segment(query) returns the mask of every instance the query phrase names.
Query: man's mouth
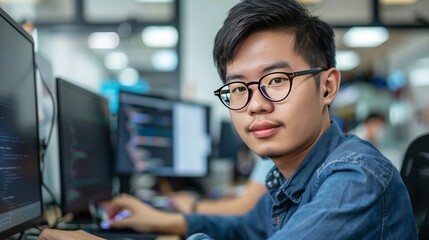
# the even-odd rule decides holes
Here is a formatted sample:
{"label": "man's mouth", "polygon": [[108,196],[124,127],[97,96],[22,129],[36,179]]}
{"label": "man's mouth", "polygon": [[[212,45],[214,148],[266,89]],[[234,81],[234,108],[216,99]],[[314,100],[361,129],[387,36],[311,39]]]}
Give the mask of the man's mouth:
{"label": "man's mouth", "polygon": [[275,134],[279,129],[280,125],[267,122],[261,122],[257,123],[253,123],[249,128],[249,132],[255,136],[257,138],[266,138],[271,136]]}

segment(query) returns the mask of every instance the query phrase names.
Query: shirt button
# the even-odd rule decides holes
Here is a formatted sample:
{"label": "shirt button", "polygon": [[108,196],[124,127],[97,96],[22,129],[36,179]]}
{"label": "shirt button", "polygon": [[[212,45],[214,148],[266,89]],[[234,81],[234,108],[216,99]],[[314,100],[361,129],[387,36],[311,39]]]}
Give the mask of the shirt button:
{"label": "shirt button", "polygon": [[276,178],[280,177],[280,175],[278,171],[276,170],[274,170],[273,173],[274,177]]}

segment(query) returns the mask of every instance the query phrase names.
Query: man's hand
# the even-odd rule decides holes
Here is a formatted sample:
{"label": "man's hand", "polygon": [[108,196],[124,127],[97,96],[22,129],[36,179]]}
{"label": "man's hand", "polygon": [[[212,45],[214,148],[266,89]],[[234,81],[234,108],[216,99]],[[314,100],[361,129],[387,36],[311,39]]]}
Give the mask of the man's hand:
{"label": "man's hand", "polygon": [[[173,234],[184,235],[188,229],[184,218],[181,214],[164,212],[156,209],[144,203],[136,198],[126,194],[123,194],[109,202],[102,205],[105,208],[110,219],[112,219],[111,224],[111,228],[129,228],[139,232]],[[129,212],[129,216],[123,219],[116,221],[114,219],[117,214],[125,210]]]}

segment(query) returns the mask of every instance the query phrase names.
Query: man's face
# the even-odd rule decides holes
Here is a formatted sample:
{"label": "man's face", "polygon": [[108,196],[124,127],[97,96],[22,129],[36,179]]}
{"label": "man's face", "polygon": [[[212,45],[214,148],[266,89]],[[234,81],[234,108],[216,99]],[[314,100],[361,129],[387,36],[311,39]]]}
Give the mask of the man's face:
{"label": "man's face", "polygon": [[[253,92],[250,102],[243,110],[230,110],[230,115],[238,133],[250,148],[259,155],[274,158],[287,158],[293,156],[305,155],[323,132],[329,125],[329,118],[323,98],[323,94],[316,84],[315,77],[323,77],[323,73],[294,77],[291,92],[287,98],[280,102],[272,102],[264,98],[255,85],[251,85]],[[258,32],[251,35],[244,41],[227,67],[227,81],[241,80],[246,82],[257,81],[263,76],[272,72],[292,72],[306,70],[312,68],[294,50],[294,35],[281,32]]]}

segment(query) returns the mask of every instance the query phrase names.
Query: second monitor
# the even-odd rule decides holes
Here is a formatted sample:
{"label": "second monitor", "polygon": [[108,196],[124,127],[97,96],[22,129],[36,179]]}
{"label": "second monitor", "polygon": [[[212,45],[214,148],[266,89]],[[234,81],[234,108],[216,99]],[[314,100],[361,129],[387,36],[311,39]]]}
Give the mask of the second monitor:
{"label": "second monitor", "polygon": [[211,151],[210,130],[210,108],[206,105],[168,99],[122,91],[119,96],[119,104],[117,134],[117,153],[115,169],[118,174],[149,173],[159,176],[176,177],[200,177],[208,174],[208,161]]}
{"label": "second monitor", "polygon": [[78,213],[87,210],[90,205],[97,202],[111,198],[111,168],[113,153],[113,147],[111,141],[109,121],[108,100],[99,95],[65,80],[57,77],[58,123],[59,137],[61,188],[61,199],[62,207],[65,212],[69,212]]}

